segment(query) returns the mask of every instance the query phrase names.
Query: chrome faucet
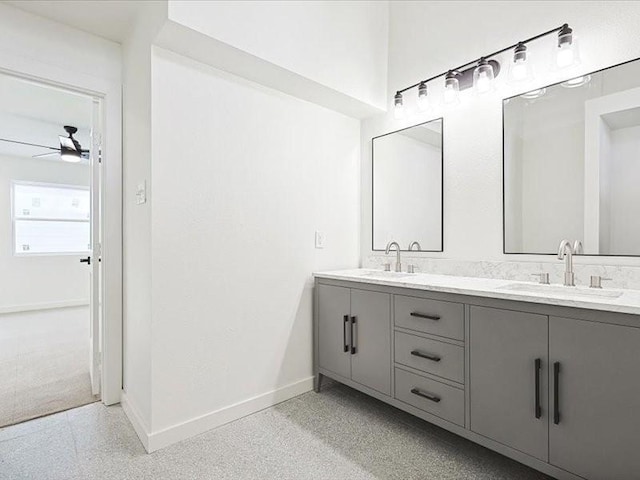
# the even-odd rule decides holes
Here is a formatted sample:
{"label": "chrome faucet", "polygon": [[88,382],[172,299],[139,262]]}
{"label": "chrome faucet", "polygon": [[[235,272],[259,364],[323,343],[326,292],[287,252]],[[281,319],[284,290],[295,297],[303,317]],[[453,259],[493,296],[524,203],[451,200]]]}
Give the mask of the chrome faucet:
{"label": "chrome faucet", "polygon": [[573,255],[582,253],[583,251],[582,243],[577,240],[575,241],[573,247],[568,240],[564,239],[560,243],[558,251],[558,257],[560,260],[564,259],[565,261],[564,286],[575,286],[575,276],[573,270]]}
{"label": "chrome faucet", "polygon": [[[414,246],[416,246],[418,251],[422,250],[421,249],[419,242],[415,241],[413,241],[409,246],[409,252],[411,252],[412,251]],[[412,263],[407,266],[407,272],[410,273],[415,273],[415,267]]]}
{"label": "chrome faucet", "polygon": [[391,247],[395,246],[397,255],[395,270],[396,272],[400,272],[402,271],[401,266],[401,252],[400,247],[398,243],[394,241],[392,241],[387,244],[385,253],[388,255],[390,253]]}

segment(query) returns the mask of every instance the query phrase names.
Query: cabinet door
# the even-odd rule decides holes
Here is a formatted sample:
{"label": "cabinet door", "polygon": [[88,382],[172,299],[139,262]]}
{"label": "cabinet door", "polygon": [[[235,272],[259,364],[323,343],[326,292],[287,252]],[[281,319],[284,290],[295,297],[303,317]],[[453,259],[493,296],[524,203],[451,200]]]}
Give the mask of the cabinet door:
{"label": "cabinet door", "polygon": [[[640,352],[640,329],[562,318],[550,317],[550,340],[552,419],[550,423],[550,463],[588,479],[627,480],[640,480]],[[554,419],[556,398],[554,386],[556,382],[553,365],[559,363],[557,400],[558,416]]]}
{"label": "cabinet door", "polygon": [[351,312],[353,324],[353,345],[355,349],[351,361],[351,376],[352,380],[385,394],[391,395],[391,325],[390,294],[351,289]]}
{"label": "cabinet door", "polygon": [[470,429],[475,432],[544,461],[548,460],[547,362],[548,340],[548,316],[482,307],[471,307],[470,322]]}
{"label": "cabinet door", "polygon": [[346,347],[348,343],[348,325],[350,310],[350,289],[346,288],[327,285],[318,285],[318,307],[319,315],[318,344],[319,366],[330,371],[347,378],[351,378],[351,366],[350,353]]}

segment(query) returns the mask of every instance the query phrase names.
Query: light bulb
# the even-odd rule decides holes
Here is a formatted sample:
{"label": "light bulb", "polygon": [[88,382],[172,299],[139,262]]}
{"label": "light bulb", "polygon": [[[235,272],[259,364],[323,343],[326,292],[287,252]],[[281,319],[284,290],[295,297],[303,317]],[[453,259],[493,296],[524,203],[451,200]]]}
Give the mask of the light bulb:
{"label": "light bulb", "polygon": [[513,62],[510,63],[510,67],[509,78],[510,82],[516,83],[528,81],[532,80],[533,76],[533,72],[528,57],[526,45],[521,42],[515,47]]}
{"label": "light bulb", "polygon": [[427,86],[425,82],[421,82],[419,86],[418,93],[418,106],[421,111],[424,111],[428,109],[430,105],[430,103],[427,90]]}
{"label": "light bulb", "polygon": [[566,24],[564,24],[558,33],[558,40],[556,54],[556,66],[559,68],[565,68],[570,67],[579,63],[579,58],[577,41],[573,36],[572,29]]}
{"label": "light bulb", "polygon": [[458,72],[450,71],[445,76],[444,103],[448,105],[453,105],[459,103],[459,81],[456,77]]}
{"label": "light bulb", "polygon": [[404,117],[404,113],[403,97],[401,93],[397,92],[394,98],[394,116],[396,119],[400,119]]}
{"label": "light bulb", "polygon": [[481,58],[473,73],[473,83],[476,94],[485,94],[489,92],[493,89],[493,84],[494,74],[493,67],[485,58]]}

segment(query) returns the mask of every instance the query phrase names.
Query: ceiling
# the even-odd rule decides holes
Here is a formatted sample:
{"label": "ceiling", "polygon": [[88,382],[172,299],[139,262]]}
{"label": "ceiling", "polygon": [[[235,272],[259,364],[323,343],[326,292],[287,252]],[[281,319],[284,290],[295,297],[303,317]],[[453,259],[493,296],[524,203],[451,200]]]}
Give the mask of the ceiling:
{"label": "ceiling", "polygon": [[[59,89],[38,84],[0,73],[0,137],[13,140],[55,147],[59,146],[58,134],[66,136],[64,125],[76,126],[79,130],[76,137],[84,147],[89,145],[88,135],[90,131],[93,111],[92,98]],[[17,145],[6,142],[0,142],[0,155],[5,155],[27,157],[48,151],[46,149]]]}
{"label": "ceiling", "polygon": [[23,10],[119,43],[123,42],[140,8],[147,2],[136,0],[129,1],[123,0],[34,0],[27,1],[22,0],[6,0],[2,2]]}

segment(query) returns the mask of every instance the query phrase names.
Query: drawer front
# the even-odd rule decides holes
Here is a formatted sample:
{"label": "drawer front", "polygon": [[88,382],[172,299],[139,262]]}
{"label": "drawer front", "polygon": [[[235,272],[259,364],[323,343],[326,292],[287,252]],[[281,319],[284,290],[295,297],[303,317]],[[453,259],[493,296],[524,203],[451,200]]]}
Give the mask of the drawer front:
{"label": "drawer front", "polygon": [[459,346],[400,332],[395,332],[395,362],[438,376],[460,383],[464,383],[464,348]]}
{"label": "drawer front", "polygon": [[464,305],[456,303],[439,301],[399,295],[395,295],[394,299],[395,307],[395,325],[401,327],[431,334],[460,340],[464,340]]}
{"label": "drawer front", "polygon": [[461,426],[464,426],[464,391],[424,377],[395,368],[395,398],[410,405]]}

